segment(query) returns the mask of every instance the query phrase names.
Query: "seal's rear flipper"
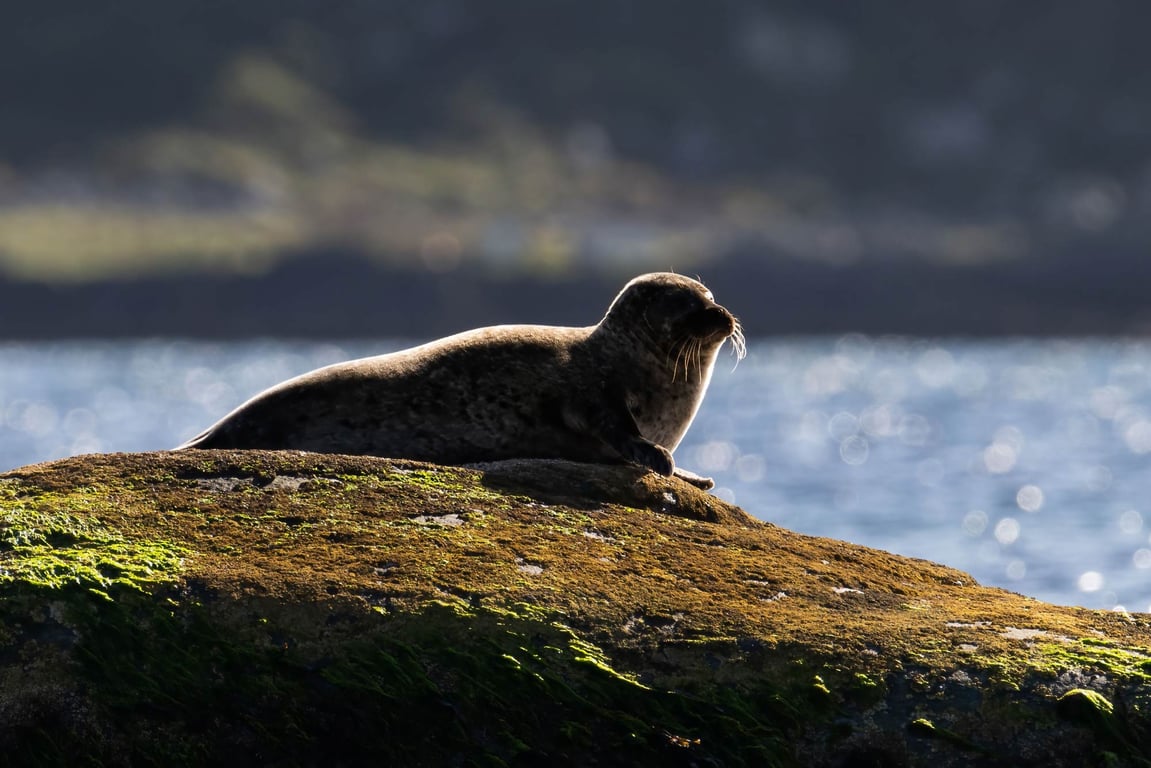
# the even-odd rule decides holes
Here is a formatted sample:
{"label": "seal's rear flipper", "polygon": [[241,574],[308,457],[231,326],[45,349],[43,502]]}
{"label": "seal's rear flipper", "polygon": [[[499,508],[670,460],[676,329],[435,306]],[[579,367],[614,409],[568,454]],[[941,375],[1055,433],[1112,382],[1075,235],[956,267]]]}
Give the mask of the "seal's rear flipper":
{"label": "seal's rear flipper", "polygon": [[676,467],[673,473],[674,476],[686,482],[704,490],[711,490],[715,485],[713,478],[703,477],[682,468]]}
{"label": "seal's rear flipper", "polygon": [[215,434],[216,430],[216,424],[187,441],[170,450],[179,451],[196,448],[225,447],[213,445],[211,440]]}

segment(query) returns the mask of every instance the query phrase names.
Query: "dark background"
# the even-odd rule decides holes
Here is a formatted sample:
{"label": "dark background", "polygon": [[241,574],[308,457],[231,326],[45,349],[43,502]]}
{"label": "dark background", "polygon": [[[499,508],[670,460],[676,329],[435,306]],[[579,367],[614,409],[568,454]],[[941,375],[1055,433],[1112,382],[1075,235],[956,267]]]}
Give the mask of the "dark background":
{"label": "dark background", "polygon": [[50,0],[8,11],[0,29],[0,336],[11,338],[110,336],[430,336],[492,322],[593,323],[628,276],[655,268],[701,275],[753,334],[843,332],[923,334],[1142,334],[1150,330],[1151,132],[1149,13],[1138,3],[956,2],[530,2],[247,2],[123,0],[113,4]]}

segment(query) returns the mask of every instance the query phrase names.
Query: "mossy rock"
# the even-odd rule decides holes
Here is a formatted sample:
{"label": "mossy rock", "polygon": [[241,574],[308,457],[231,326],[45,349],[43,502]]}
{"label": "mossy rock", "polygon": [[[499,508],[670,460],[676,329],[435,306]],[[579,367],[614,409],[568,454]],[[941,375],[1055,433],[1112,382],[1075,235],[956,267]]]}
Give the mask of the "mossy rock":
{"label": "mossy rock", "polygon": [[963,572],[830,539],[799,535],[763,522],[686,484],[628,468],[523,460],[462,469],[391,460],[284,452],[192,451],[79,457],[0,474],[0,752],[8,765],[95,764],[429,765],[1147,765],[1151,736],[1151,617],[1058,607],[978,584]]}

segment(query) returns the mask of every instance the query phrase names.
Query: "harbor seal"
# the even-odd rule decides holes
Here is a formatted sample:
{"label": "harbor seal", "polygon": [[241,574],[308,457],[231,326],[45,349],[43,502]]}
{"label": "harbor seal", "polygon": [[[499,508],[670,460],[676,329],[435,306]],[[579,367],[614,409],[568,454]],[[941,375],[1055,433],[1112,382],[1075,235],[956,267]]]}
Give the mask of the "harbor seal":
{"label": "harbor seal", "polygon": [[668,477],[674,474],[704,489],[714,486],[711,480],[676,468],[672,455],[695,416],[710,381],[717,354],[724,341],[730,338],[739,359],[746,351],[740,323],[699,281],[671,273],[651,273],[634,278],[620,291],[598,325],[581,328],[528,325],[503,325],[472,330],[401,351],[334,364],[301,375],[259,393],[177,450],[218,448],[283,449],[414,459],[446,464],[468,464],[516,458],[546,458],[605,463],[631,462]]}

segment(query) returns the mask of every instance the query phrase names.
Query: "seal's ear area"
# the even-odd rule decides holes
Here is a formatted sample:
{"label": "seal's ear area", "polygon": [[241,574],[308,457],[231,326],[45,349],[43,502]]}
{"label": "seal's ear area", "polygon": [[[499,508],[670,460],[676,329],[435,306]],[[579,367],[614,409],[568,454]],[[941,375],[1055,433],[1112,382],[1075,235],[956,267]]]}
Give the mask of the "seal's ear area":
{"label": "seal's ear area", "polygon": [[635,328],[659,349],[682,342],[687,338],[718,340],[725,338],[733,332],[735,321],[727,310],[715,303],[713,296],[703,284],[689,278],[669,273],[653,273],[639,276],[627,284],[609,308],[606,318],[613,325]]}

